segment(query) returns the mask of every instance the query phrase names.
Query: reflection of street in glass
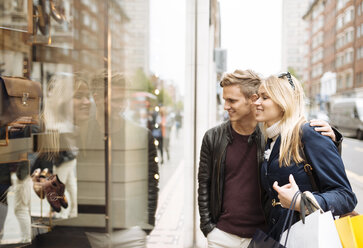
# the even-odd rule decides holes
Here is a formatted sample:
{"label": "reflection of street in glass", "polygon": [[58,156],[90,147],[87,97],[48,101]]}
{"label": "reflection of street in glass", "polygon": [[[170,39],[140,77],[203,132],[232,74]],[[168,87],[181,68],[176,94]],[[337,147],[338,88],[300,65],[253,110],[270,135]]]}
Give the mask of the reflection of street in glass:
{"label": "reflection of street in glass", "polygon": [[[105,146],[105,133],[107,132],[112,142],[111,146],[112,160],[111,164],[113,173],[111,179],[115,194],[113,201],[114,206],[113,211],[114,220],[112,220],[115,228],[127,229],[133,226],[138,226],[149,233],[153,228],[155,220],[155,214],[158,198],[158,183],[159,179],[158,164],[156,158],[157,151],[154,143],[154,139],[149,129],[140,125],[126,116],[125,111],[127,104],[127,80],[122,72],[113,73],[111,77],[111,89],[112,93],[111,108],[111,116],[109,116],[109,126],[105,128],[105,102],[104,98],[105,84],[105,80],[109,77],[106,72],[102,71],[91,76],[90,84],[95,104],[95,113],[89,121],[88,129],[85,146],[86,150],[80,151],[79,170],[88,172],[80,175],[79,180],[80,185],[86,181],[87,185],[91,185],[96,193],[91,196],[86,188],[78,192],[83,199],[83,204],[94,204],[95,200],[103,204],[105,195],[103,186],[99,182],[100,180],[99,175],[105,172],[104,162]],[[93,237],[106,238],[99,235],[90,235]],[[89,156],[95,159],[90,161]]]}
{"label": "reflection of street in glass", "polygon": [[152,132],[153,136],[156,140],[156,144],[158,148],[158,156],[161,164],[164,164],[165,160],[170,161],[170,138],[172,129],[173,127],[176,133],[175,139],[179,137],[179,131],[181,127],[182,118],[179,111],[175,113],[172,109],[165,106],[155,108],[154,112],[149,116],[149,121],[148,125]]}

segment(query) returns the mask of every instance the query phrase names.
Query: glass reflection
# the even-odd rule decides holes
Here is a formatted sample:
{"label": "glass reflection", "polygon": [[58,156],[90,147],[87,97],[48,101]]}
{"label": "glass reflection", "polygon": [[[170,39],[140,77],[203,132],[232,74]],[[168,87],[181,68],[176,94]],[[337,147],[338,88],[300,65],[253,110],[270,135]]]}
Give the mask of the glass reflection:
{"label": "glass reflection", "polygon": [[[159,186],[174,188],[176,170],[183,157],[182,131],[179,135],[183,113],[183,98],[178,91],[178,85],[168,75],[166,79],[152,74],[151,57],[156,59],[159,52],[151,53],[151,48],[164,47],[151,42],[151,25],[155,29],[158,24],[150,22],[153,3],[149,1],[119,0],[104,1],[90,0],[75,1],[71,0],[55,0],[11,1],[5,0],[0,2],[0,22],[15,25],[21,24],[24,32],[28,26],[25,14],[33,17],[33,29],[26,34],[0,28],[0,74],[30,78],[41,83],[44,96],[40,101],[38,119],[42,120],[31,127],[13,126],[13,137],[15,128],[22,130],[17,139],[12,139],[8,148],[0,147],[0,191],[4,204],[0,206],[0,214],[3,207],[7,209],[0,219],[0,227],[3,231],[1,243],[13,243],[33,241],[35,247],[42,246],[36,241],[53,236],[58,240],[47,245],[68,247],[62,244],[75,241],[64,237],[68,234],[88,239],[91,244],[95,238],[104,237],[102,244],[126,244],[130,239],[138,240],[145,246],[147,237],[159,221],[168,216],[162,208],[156,213],[159,196]],[[105,195],[105,155],[112,154],[111,164],[112,172],[112,214],[113,232],[111,238],[104,235],[106,206]],[[111,83],[110,114],[105,116],[105,91],[109,78]],[[111,45],[111,54],[108,58],[112,69],[116,71],[109,75],[104,72],[111,68],[104,68],[108,40]],[[14,160],[22,162],[11,170],[1,171],[4,164]],[[11,15],[23,13],[17,20],[6,17],[2,8],[11,9]],[[97,236],[84,235],[85,230],[100,232]],[[111,150],[104,145],[106,137],[111,139]],[[105,133],[105,119],[110,125],[110,129]],[[108,27],[111,33],[109,37],[103,36]],[[162,163],[163,167],[160,175],[158,166]],[[163,207],[170,197],[164,197]],[[33,7],[33,12],[29,12],[28,7]],[[172,195],[181,199],[179,194]],[[108,25],[104,20],[108,16]]]}
{"label": "glass reflection", "polygon": [[31,181],[29,175],[29,166],[30,162],[27,157],[27,145],[31,140],[31,134],[37,132],[39,128],[39,111],[38,106],[40,102],[41,89],[40,83],[28,80],[29,79],[1,75],[0,82],[0,124],[0,137],[1,141],[0,152],[1,156],[0,165],[0,232],[1,244],[20,243],[26,243],[31,241],[30,194]]}
{"label": "glass reflection", "polygon": [[[42,114],[42,120],[43,132],[38,135],[37,143],[38,147],[35,161],[31,169],[34,190],[41,201],[34,201],[32,209],[33,216],[45,217],[68,218],[77,217],[77,182],[76,171],[78,148],[77,139],[83,124],[88,120],[91,105],[89,88],[87,80],[78,75],[74,75],[69,73],[55,74],[49,81],[47,97],[44,100],[44,110]],[[45,206],[43,210],[43,199],[46,199],[50,206],[49,210],[50,212],[49,217]]]}
{"label": "glass reflection", "polygon": [[[158,195],[158,165],[155,159],[157,155],[153,137],[148,129],[124,117],[128,102],[128,89],[130,85],[123,73],[112,73],[111,78],[110,127],[109,134],[111,138],[112,150],[110,151],[112,155],[112,177],[113,227],[116,229],[127,229],[128,231],[115,232],[112,239],[106,234],[102,234],[88,233],[90,242],[94,242],[95,237],[99,237],[103,243],[112,242],[119,244],[125,242],[130,245],[133,242],[145,244],[146,240],[146,234],[152,230],[155,223],[155,213],[157,205]],[[88,166],[87,170],[89,181],[86,183],[93,188],[95,192],[101,192],[98,194],[94,194],[90,197],[88,192],[80,191],[85,197],[82,203],[89,206],[103,203],[105,199],[104,192],[98,190],[104,186],[96,183],[99,180],[104,179],[104,166],[102,165],[104,157],[105,117],[105,102],[104,93],[108,77],[107,73],[102,72],[91,77],[90,83],[96,107],[96,114],[89,122],[89,135],[87,135],[86,150],[92,152],[94,160],[91,164],[95,165],[89,168],[90,162],[85,155],[81,166]],[[126,238],[125,232],[131,233],[138,236]],[[132,231],[134,226],[138,226],[138,231]]]}
{"label": "glass reflection", "polygon": [[5,28],[7,29],[25,32],[29,31],[28,30],[28,2],[30,1],[24,0],[4,0],[0,2],[0,28]]}

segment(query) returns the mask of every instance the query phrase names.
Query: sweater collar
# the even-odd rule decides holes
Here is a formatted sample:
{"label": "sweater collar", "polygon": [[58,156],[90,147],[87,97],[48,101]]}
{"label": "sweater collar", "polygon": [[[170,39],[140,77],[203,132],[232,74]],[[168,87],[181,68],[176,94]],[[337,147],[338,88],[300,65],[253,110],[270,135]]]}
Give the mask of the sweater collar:
{"label": "sweater collar", "polygon": [[275,123],[271,126],[266,129],[266,133],[269,139],[270,138],[274,140],[275,140],[278,135],[279,135],[281,130],[280,129],[280,121],[279,121]]}

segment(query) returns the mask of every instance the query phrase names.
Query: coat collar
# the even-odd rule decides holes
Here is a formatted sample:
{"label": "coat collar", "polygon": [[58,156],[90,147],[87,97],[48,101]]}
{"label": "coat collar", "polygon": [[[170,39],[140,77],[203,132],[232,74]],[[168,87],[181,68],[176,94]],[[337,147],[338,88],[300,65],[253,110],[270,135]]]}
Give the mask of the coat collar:
{"label": "coat collar", "polygon": [[269,158],[268,163],[269,165],[277,156],[277,160],[278,159],[280,148],[281,140],[281,136],[279,135],[276,140],[272,150]]}

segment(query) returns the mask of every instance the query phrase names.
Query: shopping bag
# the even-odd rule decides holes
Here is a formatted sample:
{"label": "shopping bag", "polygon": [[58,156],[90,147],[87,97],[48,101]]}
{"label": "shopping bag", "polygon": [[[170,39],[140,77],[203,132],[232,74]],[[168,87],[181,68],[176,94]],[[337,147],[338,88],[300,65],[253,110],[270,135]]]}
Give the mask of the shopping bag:
{"label": "shopping bag", "polygon": [[357,242],[354,234],[352,222],[350,216],[348,216],[346,217],[340,218],[336,220],[335,219],[335,223],[343,248],[358,248]]}
{"label": "shopping bag", "polygon": [[[247,248],[285,248],[287,247],[281,244],[280,243],[282,235],[280,233],[280,237],[278,242],[270,236],[274,228],[272,228],[269,233],[265,234],[262,230],[258,229],[257,230],[252,238],[251,242],[250,243]],[[290,227],[297,198],[301,193],[300,191],[297,191],[293,197],[288,211],[284,219],[284,224],[282,230],[285,230],[286,225],[287,226],[288,222],[290,222],[289,228]]]}
{"label": "shopping bag", "polygon": [[355,239],[356,239],[358,247],[363,247],[363,215],[357,215],[359,216],[349,217],[351,218],[351,222],[353,227]]}
{"label": "shopping bag", "polygon": [[281,240],[281,244],[284,244],[287,236],[288,231],[289,231],[286,247],[291,248],[307,248],[305,247],[314,248],[342,248],[341,244],[331,211],[324,212],[322,213],[319,209],[311,214],[305,217],[305,223],[301,220],[292,225],[290,229],[285,231],[282,236]]}
{"label": "shopping bag", "polygon": [[268,248],[266,247],[273,248],[286,248],[277,241],[272,238],[262,231],[263,230],[258,229],[254,235],[248,247],[249,248]]}

